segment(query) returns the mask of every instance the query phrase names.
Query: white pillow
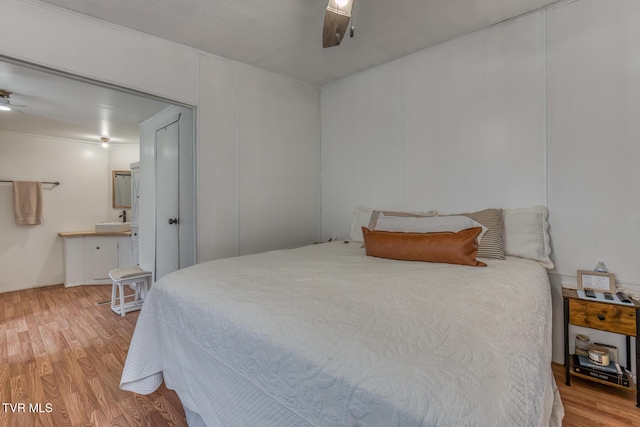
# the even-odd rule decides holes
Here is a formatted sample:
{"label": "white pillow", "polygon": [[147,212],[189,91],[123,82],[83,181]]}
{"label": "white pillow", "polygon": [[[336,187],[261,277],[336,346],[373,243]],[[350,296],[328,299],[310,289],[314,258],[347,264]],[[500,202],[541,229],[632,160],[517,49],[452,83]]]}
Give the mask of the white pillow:
{"label": "white pillow", "polygon": [[[350,236],[352,241],[359,242],[363,242],[364,240],[362,232],[362,227],[370,228],[371,217],[374,211],[373,209],[362,206],[358,206],[355,210],[355,215],[352,223]],[[410,216],[418,216],[422,217],[427,216],[432,217],[437,215],[437,210],[432,210],[425,212],[398,212],[377,210],[375,216],[385,214],[392,216],[398,215],[403,216],[409,215]]]}
{"label": "white pillow", "polygon": [[363,242],[364,240],[362,232],[362,227],[368,227],[371,217],[373,209],[367,208],[362,206],[358,206],[355,210],[355,214],[354,219],[352,223],[350,236],[353,241],[359,242]]}
{"label": "white pillow", "polygon": [[505,255],[531,259],[541,262],[547,269],[553,269],[554,265],[550,258],[551,251],[550,244],[550,238],[548,232],[549,225],[547,220],[548,216],[548,209],[543,206],[535,206],[531,208],[517,209],[503,209],[504,232],[503,238]]}
{"label": "white pillow", "polygon": [[387,216],[381,213],[374,229],[378,231],[403,232],[425,233],[430,232],[442,232],[447,231],[452,232],[456,232],[470,228],[481,227],[482,231],[477,239],[478,243],[482,239],[488,228],[468,217],[459,215],[436,217],[409,217]]}

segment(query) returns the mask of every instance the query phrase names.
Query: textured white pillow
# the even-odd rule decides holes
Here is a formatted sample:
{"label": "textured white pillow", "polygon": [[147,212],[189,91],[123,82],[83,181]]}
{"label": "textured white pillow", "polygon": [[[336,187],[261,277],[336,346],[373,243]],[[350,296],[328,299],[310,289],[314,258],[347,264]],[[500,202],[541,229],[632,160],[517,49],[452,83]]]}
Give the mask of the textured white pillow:
{"label": "textured white pillow", "polygon": [[547,269],[553,269],[554,265],[550,258],[551,251],[550,244],[550,238],[548,232],[549,225],[547,220],[548,216],[548,209],[543,206],[535,206],[531,208],[517,209],[503,209],[504,231],[504,249],[505,255],[531,259],[541,262]]}
{"label": "textured white pillow", "polygon": [[488,228],[468,217],[464,216],[419,217],[408,217],[388,216],[381,214],[378,219],[375,230],[379,231],[423,233],[434,232],[445,232],[443,231],[455,232],[476,227],[481,227],[482,231],[477,239],[479,243],[482,238],[488,229]]}
{"label": "textured white pillow", "polygon": [[373,209],[367,208],[362,206],[358,206],[355,210],[355,214],[354,219],[352,223],[350,236],[353,241],[359,242],[363,242],[364,240],[362,232],[362,227],[368,227],[371,217]]}
{"label": "textured white pillow", "polygon": [[362,232],[362,227],[372,228],[370,224],[373,212],[376,212],[376,222],[378,215],[386,214],[388,216],[399,216],[406,217],[404,216],[421,217],[432,217],[437,215],[437,210],[432,210],[425,212],[400,212],[375,210],[362,206],[358,206],[355,210],[355,215],[352,223],[350,236],[352,241],[359,242],[363,242],[364,240]]}

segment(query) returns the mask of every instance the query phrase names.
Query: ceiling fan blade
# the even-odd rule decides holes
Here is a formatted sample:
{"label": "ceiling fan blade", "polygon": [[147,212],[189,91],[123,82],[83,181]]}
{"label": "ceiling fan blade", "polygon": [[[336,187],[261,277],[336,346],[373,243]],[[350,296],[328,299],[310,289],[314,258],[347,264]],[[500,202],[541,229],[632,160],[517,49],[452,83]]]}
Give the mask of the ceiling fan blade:
{"label": "ceiling fan blade", "polygon": [[349,23],[350,17],[338,14],[328,10],[326,12],[323,33],[323,48],[333,47],[339,45],[342,41]]}
{"label": "ceiling fan blade", "polygon": [[21,105],[13,104],[9,104],[10,107],[14,107],[25,108],[29,106],[26,105]]}
{"label": "ceiling fan blade", "polygon": [[341,44],[348,26],[351,16],[352,0],[348,0],[341,8],[335,0],[330,0],[326,10],[323,31],[323,48],[336,46]]}

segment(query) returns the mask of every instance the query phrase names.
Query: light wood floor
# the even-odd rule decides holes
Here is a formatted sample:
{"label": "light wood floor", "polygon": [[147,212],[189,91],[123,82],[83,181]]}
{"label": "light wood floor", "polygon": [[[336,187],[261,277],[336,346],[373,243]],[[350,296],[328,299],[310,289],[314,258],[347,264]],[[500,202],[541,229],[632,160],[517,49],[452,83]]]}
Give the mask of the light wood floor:
{"label": "light wood floor", "polygon": [[640,426],[640,408],[636,408],[636,394],[627,392],[576,377],[572,377],[570,387],[565,385],[565,373],[564,366],[553,363],[552,368],[561,396],[565,411],[565,417],[563,421],[563,427],[617,426]]}
{"label": "light wood floor", "polygon": [[[65,289],[61,285],[0,294],[0,403],[25,403],[27,412],[29,403],[42,403],[41,411],[46,411],[45,404],[50,403],[53,411],[49,413],[12,412],[9,407],[0,406],[0,426],[121,426],[186,426],[183,409],[175,393],[163,386],[153,394],[144,396],[119,390],[119,381],[138,313],[130,313],[123,317],[115,315],[107,305],[97,306],[96,302],[110,299],[111,286],[85,286]],[[567,427],[610,426],[640,426],[640,409],[635,407],[635,395],[574,377],[570,388],[564,384],[564,368],[560,365],[552,365],[566,413],[563,425]]]}
{"label": "light wood floor", "polygon": [[[83,286],[65,289],[62,285],[0,294],[0,403],[25,403],[27,412],[14,413],[7,405],[0,406],[0,426],[55,426],[186,426],[185,416],[177,394],[163,386],[153,394],[144,396],[120,390],[119,383],[125,358],[139,312],[128,313],[125,317],[118,316],[110,310],[109,305],[96,306],[96,302],[110,299],[112,286]],[[41,413],[28,413],[28,404],[41,403]],[[52,413],[45,412],[47,403],[51,404]]]}

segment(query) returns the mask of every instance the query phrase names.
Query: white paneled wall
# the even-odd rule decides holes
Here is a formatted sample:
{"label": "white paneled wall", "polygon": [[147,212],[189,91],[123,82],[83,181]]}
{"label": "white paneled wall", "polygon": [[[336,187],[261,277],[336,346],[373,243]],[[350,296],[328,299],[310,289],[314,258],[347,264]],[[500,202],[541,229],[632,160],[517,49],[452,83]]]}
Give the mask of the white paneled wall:
{"label": "white paneled wall", "polygon": [[549,66],[549,207],[553,215],[552,232],[557,272],[574,275],[576,268],[593,268],[600,259],[622,280],[640,283],[640,2],[631,0],[611,2],[583,0],[550,11],[548,15]]}
{"label": "white paneled wall", "polygon": [[273,249],[311,244],[318,239],[320,228],[320,154],[319,93],[317,89],[252,67],[239,64],[239,71],[239,183],[239,254],[249,254]]}
{"label": "white paneled wall", "polygon": [[435,208],[443,212],[474,210],[491,206],[515,207],[546,203],[545,148],[544,13],[533,15],[429,49],[323,87],[321,93],[322,137],[322,238],[337,234],[342,238],[347,237],[354,207],[359,204],[390,209],[425,210]]}
{"label": "white paneled wall", "polygon": [[431,207],[447,213],[481,209],[489,206],[519,207],[545,203],[544,100],[544,58],[543,13],[538,13],[495,28],[460,39],[402,61],[403,70],[405,198],[413,204],[428,202]]}
{"label": "white paneled wall", "polygon": [[235,256],[239,255],[238,239],[238,79],[236,63],[202,55],[200,62],[200,98],[198,112],[200,139],[197,155],[198,168],[198,186],[197,190],[199,197],[198,209],[199,261],[204,261]]}
{"label": "white paneled wall", "polygon": [[[308,244],[318,241],[320,228],[320,152],[319,89],[245,65],[233,63],[203,55],[201,59],[200,96],[200,109],[199,114],[201,134],[198,152],[198,187],[199,201],[198,212],[200,261]],[[203,129],[208,137],[202,137]]]}

